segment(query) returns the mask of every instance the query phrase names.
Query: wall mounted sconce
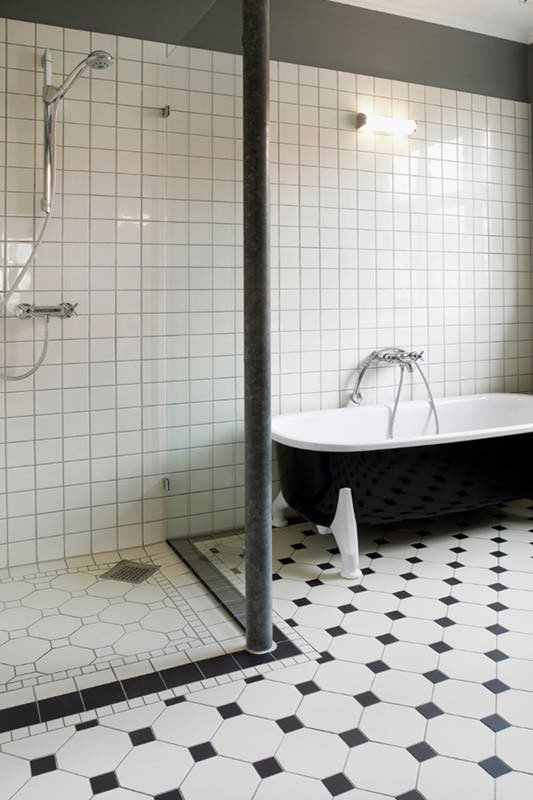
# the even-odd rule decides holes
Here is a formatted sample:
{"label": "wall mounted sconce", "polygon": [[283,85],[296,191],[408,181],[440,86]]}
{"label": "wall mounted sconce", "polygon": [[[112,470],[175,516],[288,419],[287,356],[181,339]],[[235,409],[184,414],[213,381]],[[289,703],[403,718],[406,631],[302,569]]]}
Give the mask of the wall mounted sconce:
{"label": "wall mounted sconce", "polygon": [[387,117],[372,114],[358,113],[356,116],[356,128],[362,132],[386,134],[397,136],[407,136],[413,133],[417,127],[416,121],[407,119]]}

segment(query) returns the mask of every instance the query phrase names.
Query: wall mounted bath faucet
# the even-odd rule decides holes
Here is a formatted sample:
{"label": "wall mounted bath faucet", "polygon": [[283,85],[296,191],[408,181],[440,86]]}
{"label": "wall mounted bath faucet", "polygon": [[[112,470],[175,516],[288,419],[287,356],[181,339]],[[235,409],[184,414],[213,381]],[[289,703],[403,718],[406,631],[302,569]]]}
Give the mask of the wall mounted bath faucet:
{"label": "wall mounted bath faucet", "polygon": [[45,317],[46,318],[54,317],[66,319],[77,315],[76,308],[78,303],[72,304],[68,302],[63,302],[55,306],[40,306],[23,303],[18,305],[16,309],[16,316],[20,319],[25,319]]}

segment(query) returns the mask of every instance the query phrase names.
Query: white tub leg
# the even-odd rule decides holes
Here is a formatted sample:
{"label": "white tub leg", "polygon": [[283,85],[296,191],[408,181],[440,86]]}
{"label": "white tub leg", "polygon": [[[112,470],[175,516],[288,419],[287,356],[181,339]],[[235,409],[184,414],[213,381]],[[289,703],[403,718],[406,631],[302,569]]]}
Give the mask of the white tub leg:
{"label": "white tub leg", "polygon": [[289,507],[281,491],[280,491],[273,502],[272,507],[272,522],[274,528],[279,528],[289,525],[284,513]]}
{"label": "white tub leg", "polygon": [[332,533],[332,531],[330,527],[323,526],[319,525],[315,525],[318,534],[323,535],[327,535]]}
{"label": "white tub leg", "polygon": [[335,516],[331,525],[331,531],[334,536],[341,555],[342,565],[340,572],[342,577],[350,580],[360,578],[362,575],[359,564],[358,532],[351,491],[348,487],[340,489]]}

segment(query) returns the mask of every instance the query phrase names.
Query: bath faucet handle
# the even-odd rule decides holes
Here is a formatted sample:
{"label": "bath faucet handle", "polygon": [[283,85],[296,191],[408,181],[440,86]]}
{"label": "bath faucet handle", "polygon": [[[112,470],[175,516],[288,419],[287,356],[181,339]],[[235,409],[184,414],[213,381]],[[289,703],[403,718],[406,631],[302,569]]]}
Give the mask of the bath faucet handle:
{"label": "bath faucet handle", "polygon": [[424,359],[423,358],[424,351],[423,350],[419,352],[413,351],[408,354],[409,359],[416,362],[416,361]]}

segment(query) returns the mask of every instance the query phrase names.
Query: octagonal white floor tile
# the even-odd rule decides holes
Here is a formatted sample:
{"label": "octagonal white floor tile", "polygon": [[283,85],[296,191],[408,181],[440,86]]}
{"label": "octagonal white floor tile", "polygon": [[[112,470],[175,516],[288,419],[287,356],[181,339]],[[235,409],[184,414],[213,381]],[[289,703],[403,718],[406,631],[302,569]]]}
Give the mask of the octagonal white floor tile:
{"label": "octagonal white floor tile", "polygon": [[368,690],[373,682],[374,675],[370,670],[362,665],[343,661],[331,661],[320,665],[315,675],[314,680],[320,688],[336,693],[348,695],[354,695]]}
{"label": "octagonal white floor tile", "polygon": [[228,758],[218,756],[196,763],[182,784],[180,790],[185,800],[222,800],[224,793],[229,800],[251,800],[259,783],[259,776],[253,767],[249,764]]}
{"label": "octagonal white floor tile", "polygon": [[40,671],[51,674],[69,669],[81,668],[90,664],[95,660],[95,651],[84,648],[67,645],[65,646],[52,649],[37,661],[37,667]]}
{"label": "octagonal white floor tile", "polygon": [[[512,688],[533,692],[533,671],[531,662],[524,659],[510,658],[499,663],[498,668],[498,676],[501,680]],[[502,643],[503,648],[506,645]],[[533,642],[532,644],[532,652],[533,650]]]}
{"label": "octagonal white floor tile", "polygon": [[427,645],[439,640],[442,635],[442,628],[434,622],[429,620],[424,619],[407,618],[397,620],[393,623],[390,633],[401,641],[419,643]]}
{"label": "octagonal white floor tile", "polygon": [[281,668],[265,674],[265,678],[270,681],[278,682],[295,685],[313,679],[318,669],[317,661],[310,661],[299,664]]}
{"label": "octagonal white floor tile", "polygon": [[286,600],[293,600],[306,596],[309,591],[309,587],[306,584],[299,581],[285,579],[273,581],[272,588],[273,597],[276,598]]}
{"label": "octagonal white floor tile", "polygon": [[[408,589],[409,593],[416,597],[423,598],[438,599],[443,596],[446,596],[450,591],[449,585],[442,580],[438,580],[430,578],[421,577],[414,580],[409,581],[409,585]],[[417,568],[419,565],[415,565]]]}
{"label": "octagonal white floor tile", "polygon": [[131,731],[151,726],[167,707],[161,702],[155,702],[148,705],[142,706],[121,712],[108,715],[100,718],[100,725],[123,731]]}
{"label": "octagonal white floor tile", "polygon": [[244,681],[236,680],[218,686],[214,686],[208,689],[194,692],[187,696],[187,701],[216,707],[234,702],[237,702],[243,690],[247,685]]}
{"label": "octagonal white floor tile", "polygon": [[380,592],[392,594],[403,589],[405,585],[404,579],[398,576],[391,574],[377,572],[364,577],[364,587],[373,592]]}
{"label": "octagonal white floor tile", "polygon": [[100,598],[112,599],[114,598],[123,597],[131,589],[131,585],[129,582],[119,581],[112,579],[99,579],[97,582],[90,586],[87,590],[88,595]]}
{"label": "octagonal white floor tile", "polygon": [[359,726],[368,738],[372,741],[401,746],[405,747],[423,740],[426,721],[415,709],[396,704],[381,702],[364,709]]}
{"label": "octagonal white floor tile", "polygon": [[240,715],[224,720],[212,740],[213,746],[220,755],[245,761],[256,762],[273,756],[283,738],[283,733],[277,724],[272,721],[257,717],[245,715]]}
{"label": "octagonal white floor tile", "polygon": [[513,772],[502,776],[496,781],[496,800],[525,800],[533,796],[533,775],[517,772]]}
{"label": "octagonal white floor tile", "polygon": [[509,588],[505,593],[505,603],[509,608],[533,611],[533,593],[530,589],[529,591]]}
{"label": "octagonal white floor tile", "polygon": [[188,747],[211,740],[213,736],[221,724],[222,720],[220,715],[214,708],[204,705],[187,701],[176,705],[167,707],[153,724],[153,730],[157,739],[168,742]]}
{"label": "octagonal white floor tile", "polygon": [[116,770],[121,786],[151,795],[155,795],[178,788],[193,764],[193,760],[187,749],[179,746],[162,742],[153,741],[133,749]]}
{"label": "octagonal white floor tile", "polygon": [[337,735],[325,732],[302,728],[285,735],[276,755],[277,759],[286,771],[321,779],[342,772],[348,751],[347,747]]}
{"label": "octagonal white floor tile", "polygon": [[328,800],[332,797],[322,782],[315,779],[290,773],[280,773],[262,781],[254,797],[254,800],[294,800]]}
{"label": "octagonal white floor tile", "polygon": [[71,638],[72,644],[82,647],[86,647],[95,649],[111,645],[115,642],[122,636],[124,632],[122,627],[108,623],[102,622],[87,624],[82,626]]}
{"label": "octagonal white floor tile", "polygon": [[383,652],[382,659],[389,667],[400,670],[404,670],[420,674],[435,669],[438,663],[438,654],[430,648],[425,645],[417,643],[399,641],[386,646]]}
{"label": "octagonal white floor tile", "polygon": [[108,604],[107,600],[103,598],[93,597],[87,595],[71,599],[61,605],[61,613],[83,618],[93,616],[98,616]]}
{"label": "octagonal white floor tile", "polygon": [[351,697],[326,691],[320,691],[308,695],[303,698],[298,709],[297,716],[306,727],[336,733],[340,733],[357,727],[361,716],[361,705]]}
{"label": "octagonal white floor tile", "polygon": [[496,749],[497,755],[513,769],[519,771],[532,773],[533,749],[533,730],[522,728],[511,728],[499,732],[496,737]]}
{"label": "octagonal white floor tile", "polygon": [[48,651],[50,650],[50,643],[44,640],[28,636],[6,642],[0,646],[0,662],[8,665],[15,666],[35,662]]}
{"label": "octagonal white floor tile", "polygon": [[493,780],[489,774],[479,766],[470,762],[438,756],[421,763],[418,788],[422,795],[433,800],[448,800],[465,796],[466,789],[468,800],[485,800],[492,797],[494,788]]}
{"label": "octagonal white floor tile", "polygon": [[163,590],[155,584],[146,583],[132,589],[125,595],[125,599],[130,602],[149,603],[158,602],[165,599],[166,596]]}
{"label": "octagonal white floor tile", "polygon": [[337,626],[342,623],[343,615],[338,609],[328,606],[306,605],[298,608],[294,616],[294,620],[299,624],[315,628],[325,629]]}
{"label": "octagonal white floor tile", "polygon": [[[391,627],[391,620],[380,613],[375,613],[370,611],[359,610],[359,611],[345,615],[341,626],[348,632],[370,636],[377,636],[389,632]],[[357,603],[359,607],[359,597],[362,595],[357,595]],[[390,598],[388,602],[390,608]]]}
{"label": "octagonal white floor tile", "polygon": [[464,681],[460,681],[451,679],[435,685],[433,702],[439,706],[443,711],[460,716],[471,717],[479,719],[496,712],[496,700],[495,695],[481,685]]}
{"label": "octagonal white floor tile", "polygon": [[14,677],[15,672],[13,667],[4,664],[0,664],[0,686],[7,683],[9,681]]}
{"label": "octagonal white floor tile", "polygon": [[37,610],[21,607],[14,607],[0,611],[0,630],[7,631],[19,630],[28,628],[41,618],[41,612]]}
{"label": "octagonal white floor tile", "polygon": [[342,587],[337,587],[329,585],[322,585],[313,588],[308,592],[307,597],[311,602],[320,605],[332,606],[337,608],[343,605],[352,603],[353,598],[353,594],[348,588]]}
{"label": "octagonal white floor tile", "polygon": [[494,754],[495,735],[489,728],[478,720],[445,714],[429,720],[426,736],[422,737],[441,755],[456,758],[466,759],[477,763]]}
{"label": "octagonal white floor tile", "polygon": [[9,602],[22,599],[34,591],[36,587],[32,583],[24,581],[12,580],[0,583],[0,602]]}
{"label": "octagonal white floor tile", "polygon": [[530,728],[533,727],[533,693],[519,690],[512,689],[502,693],[497,700],[497,707],[498,713],[513,725]]}
{"label": "octagonal white floor tile", "polygon": [[149,607],[141,604],[124,601],[110,605],[101,612],[100,619],[105,622],[122,625],[130,624],[139,621],[149,613]]}
{"label": "octagonal white floor tile", "polygon": [[[457,650],[450,650],[440,655],[439,669],[450,678],[461,680],[471,681],[475,683],[481,683],[496,677],[496,670],[501,668],[501,663],[497,668],[495,663],[484,655],[480,653]],[[501,662],[504,664],[508,662]]]}
{"label": "octagonal white floor tile", "polygon": [[67,741],[58,751],[56,757],[58,765],[61,769],[88,777],[92,777],[115,770],[132,748],[131,742],[128,735],[124,732],[104,727],[97,726],[78,732]]}
{"label": "octagonal white floor tile", "polygon": [[351,750],[348,759],[344,772],[356,787],[388,795],[396,796],[411,790],[415,787],[418,769],[418,762],[404,749],[385,744],[367,742]]}
{"label": "octagonal white floor tile", "polygon": [[176,609],[166,608],[149,612],[143,620],[143,628],[153,631],[160,632],[167,632],[179,630],[187,624],[185,617]]}
{"label": "octagonal white floor tile", "polygon": [[36,622],[30,627],[29,632],[32,635],[43,638],[52,640],[58,638],[66,638],[79,629],[82,623],[80,619],[72,616],[58,614],[44,617]]}
{"label": "octagonal white floor tile", "polygon": [[90,586],[96,583],[97,579],[96,575],[82,572],[72,572],[57,576],[51,582],[52,587],[70,592],[78,592],[86,590]]}
{"label": "octagonal white floor tile", "polygon": [[18,756],[25,759],[29,760],[42,757],[54,753],[74,735],[74,727],[68,727],[29,736],[6,743],[2,747],[3,752]]}
{"label": "octagonal white floor tile", "polygon": [[153,798],[146,794],[119,787],[113,790],[105,792],[105,800],[153,800]]}
{"label": "octagonal white floor tile", "polygon": [[356,634],[345,634],[332,639],[331,645],[327,648],[334,658],[359,663],[367,663],[380,659],[383,650],[383,646],[378,640],[371,636],[360,635]]}
{"label": "octagonal white floor tile", "polygon": [[294,714],[302,698],[301,694],[294,686],[264,680],[246,685],[239,697],[239,705],[245,713],[272,719],[277,719]]}
{"label": "octagonal white floor tile", "polygon": [[294,580],[300,582],[300,587],[305,588],[305,582],[317,578],[322,574],[322,570],[317,566],[313,564],[301,563],[291,563],[293,564],[283,565],[277,572],[285,579]]}
{"label": "octagonal white floor tile", "polygon": [[83,777],[59,770],[34,777],[12,797],[12,800],[42,800],[50,798],[54,800],[88,800],[94,796],[88,779]]}
{"label": "octagonal white floor tile", "polygon": [[124,655],[134,655],[164,648],[168,643],[168,638],[166,635],[152,631],[141,630],[125,634],[115,642],[114,647],[117,653]]}
{"label": "octagonal white floor tile", "polygon": [[493,649],[495,642],[494,635],[483,627],[478,628],[471,625],[466,625],[458,624],[445,629],[443,636],[444,641],[453,648],[463,650],[483,653]]}
{"label": "octagonal white floor tile", "polygon": [[48,588],[49,589],[39,589],[23,598],[22,602],[25,607],[42,610],[45,609],[57,608],[71,598],[69,593],[61,590]]}
{"label": "octagonal white floor tile", "polygon": [[487,606],[493,602],[494,602],[494,591],[487,586],[482,586],[478,584],[462,583],[453,587],[451,593],[457,600],[467,603],[472,603],[478,605],[483,605]]}
{"label": "octagonal white floor tile", "polygon": [[16,793],[26,782],[30,778],[31,774],[29,764],[25,761],[12,755],[5,754],[0,752],[0,771],[1,791],[6,800]]}

